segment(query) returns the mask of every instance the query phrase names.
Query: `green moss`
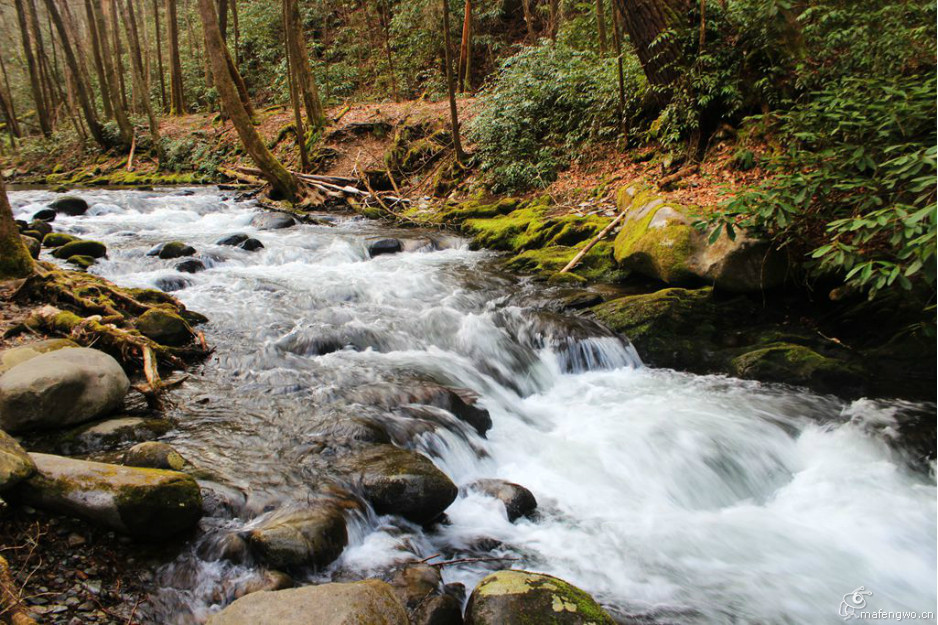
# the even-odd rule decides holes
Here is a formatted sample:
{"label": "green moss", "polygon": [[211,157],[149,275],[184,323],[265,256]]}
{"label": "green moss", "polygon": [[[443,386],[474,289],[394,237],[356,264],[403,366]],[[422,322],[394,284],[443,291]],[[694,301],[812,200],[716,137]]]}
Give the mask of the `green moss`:
{"label": "green moss", "polygon": [[79,240],[78,237],[69,234],[54,232],[48,234],[44,237],[42,242],[45,247],[52,248],[60,247],[70,242]]}
{"label": "green moss", "polygon": [[574,247],[554,246],[523,251],[509,260],[507,264],[508,268],[514,271],[537,274],[555,282],[562,281],[580,282],[584,280],[613,280],[621,277],[613,261],[611,242],[599,242],[583,258],[572,273],[558,274],[585,244],[585,242]]}
{"label": "green moss", "polygon": [[106,256],[106,246],[98,241],[88,240],[75,240],[55,249],[53,256],[62,259],[67,259],[73,256],[87,256],[93,258],[100,258]]}
{"label": "green moss", "polygon": [[861,377],[859,370],[848,363],[822,355],[808,347],[789,343],[776,343],[739,355],[731,361],[732,372],[739,377],[795,384],[811,384],[815,386],[829,385],[833,387],[858,384]]}
{"label": "green moss", "polygon": [[474,621],[484,625],[521,625],[568,625],[574,623],[585,625],[613,625],[614,621],[596,602],[590,595],[581,589],[558,578],[549,575],[513,570],[503,570],[488,576],[477,587],[470,602],[470,611]]}
{"label": "green moss", "polygon": [[67,261],[68,263],[76,266],[81,269],[87,269],[93,265],[94,265],[96,261],[93,257],[84,255],[76,255],[68,258]]}
{"label": "green moss", "polygon": [[29,251],[21,239],[19,234],[14,230],[9,241],[3,241],[0,245],[0,280],[19,278],[27,276],[33,271],[33,260]]}
{"label": "green moss", "polygon": [[[186,530],[195,525],[202,514],[202,498],[198,484],[192,477],[180,473],[170,478],[161,480],[157,489],[146,483],[139,487],[122,489],[115,498],[121,521],[132,535],[143,538],[161,538],[173,535]],[[171,472],[155,469],[141,469],[134,470],[149,472],[156,476],[172,475]],[[166,514],[169,509],[172,513]]]}

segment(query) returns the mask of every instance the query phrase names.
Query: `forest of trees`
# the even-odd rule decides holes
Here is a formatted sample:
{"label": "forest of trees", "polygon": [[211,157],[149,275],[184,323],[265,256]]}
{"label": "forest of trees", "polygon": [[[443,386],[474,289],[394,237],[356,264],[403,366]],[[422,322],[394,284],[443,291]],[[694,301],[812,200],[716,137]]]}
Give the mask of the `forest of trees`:
{"label": "forest of trees", "polygon": [[[302,170],[310,170],[309,155],[327,122],[327,107],[350,102],[450,97],[455,159],[482,172],[494,192],[523,192],[547,185],[585,144],[613,144],[623,151],[648,146],[691,163],[704,159],[716,133],[738,137],[732,167],[760,166],[772,173],[762,185],[737,195],[709,215],[704,226],[732,234],[738,227],[759,230],[806,257],[815,272],[836,274],[869,291],[934,285],[935,213],[935,5],[924,0],[865,3],[840,0],[362,0],[6,0],[0,4],[0,30],[8,43],[0,52],[0,113],[3,119],[3,152],[15,152],[22,141],[81,141],[91,151],[146,154],[160,164],[169,145],[159,128],[167,119],[196,112],[217,112],[229,121],[277,197],[302,202],[304,185],[275,158],[256,130],[257,111],[275,104],[292,109]],[[475,118],[460,131],[456,94],[476,95]]]}

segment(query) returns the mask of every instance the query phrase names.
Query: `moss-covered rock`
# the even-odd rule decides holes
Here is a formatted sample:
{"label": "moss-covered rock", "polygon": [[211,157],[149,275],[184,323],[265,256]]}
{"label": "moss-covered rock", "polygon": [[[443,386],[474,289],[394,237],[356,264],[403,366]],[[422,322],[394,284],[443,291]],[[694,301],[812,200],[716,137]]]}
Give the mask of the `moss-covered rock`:
{"label": "moss-covered rock", "polygon": [[324,567],[338,558],[348,541],[345,519],[341,508],[327,500],[316,500],[310,502],[302,508],[281,510],[259,520],[258,525],[248,533],[247,540],[259,558],[272,567],[285,568],[304,566]]}
{"label": "moss-covered rock", "polygon": [[161,259],[172,259],[182,257],[191,256],[196,253],[196,249],[181,241],[171,241],[156,245],[152,249],[147,252],[147,256],[156,256]]}
{"label": "moss-covered rock", "polygon": [[46,235],[45,236],[42,241],[43,246],[50,248],[57,248],[65,245],[68,243],[79,240],[79,238],[73,235],[57,232],[53,232]]}
{"label": "moss-covered rock", "polygon": [[200,488],[192,477],[178,472],[127,467],[44,454],[30,454],[36,464],[37,473],[17,486],[13,493],[16,498],[35,507],[63,514],[78,516],[141,539],[163,539],[190,529],[197,523],[202,514]]}
{"label": "moss-covered rock", "polygon": [[33,237],[27,236],[24,234],[20,236],[31,258],[38,259],[41,252],[41,244],[39,240]]}
{"label": "moss-covered rock", "polygon": [[105,257],[107,253],[107,248],[103,243],[91,240],[75,240],[56,248],[53,252],[53,256],[62,259],[68,259],[74,256],[86,256],[94,259]]}
{"label": "moss-covered rock", "polygon": [[88,203],[83,199],[79,197],[66,195],[55,200],[48,205],[57,213],[73,216],[83,215],[89,208]]}
{"label": "moss-covered rock", "polygon": [[170,444],[154,441],[148,441],[134,445],[124,455],[123,464],[130,466],[180,471],[187,465],[185,460]]}
{"label": "moss-covered rock", "polygon": [[483,579],[472,593],[466,610],[466,625],[614,625],[615,621],[596,602],[588,593],[558,578],[548,575],[516,570],[507,570],[494,573]]}
{"label": "moss-covered rock", "polygon": [[31,476],[37,469],[33,460],[14,438],[0,429],[0,493],[12,487]]}
{"label": "moss-covered rock", "polygon": [[[120,416],[118,417],[79,426],[70,430],[53,442],[53,448],[56,452],[68,455],[86,454],[119,448],[130,443],[152,440],[172,430],[172,424],[169,420],[131,416]],[[155,468],[169,468],[167,467],[151,467]]]}
{"label": "moss-covered rock", "polygon": [[79,268],[86,270],[92,266],[96,263],[95,259],[89,256],[81,255],[76,255],[68,258],[66,262]]}
{"label": "moss-covered rock", "polygon": [[803,345],[780,342],[767,345],[744,353],[734,358],[731,362],[732,372],[739,377],[798,385],[807,385],[816,388],[834,390],[861,386],[863,382],[862,372],[857,368],[843,361],[825,356]]}
{"label": "moss-covered rock", "polygon": [[179,315],[160,309],[151,309],[139,317],[136,321],[136,327],[143,335],[161,344],[171,346],[181,346],[186,344],[194,338],[194,334],[187,322]]}
{"label": "moss-covered rock", "polygon": [[768,242],[755,238],[744,232],[737,232],[732,239],[723,232],[712,244],[706,235],[694,227],[693,209],[670,202],[647,190],[632,186],[621,189],[617,197],[618,206],[627,215],[614,243],[614,257],[619,264],[628,269],[674,286],[691,286],[709,284],[730,292],[755,292],[780,286],[785,279],[786,267],[783,255],[774,250]]}

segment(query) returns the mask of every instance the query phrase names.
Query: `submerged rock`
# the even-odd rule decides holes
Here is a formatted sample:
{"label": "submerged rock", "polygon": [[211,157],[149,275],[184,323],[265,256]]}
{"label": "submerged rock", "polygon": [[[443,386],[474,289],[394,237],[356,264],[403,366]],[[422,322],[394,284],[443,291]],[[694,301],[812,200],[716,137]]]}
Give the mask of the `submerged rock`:
{"label": "submerged rock", "polygon": [[367,580],[353,583],[330,583],[314,586],[270,592],[253,593],[239,599],[219,613],[208,618],[206,625],[408,625],[407,614],[394,595],[389,585],[379,580]]}
{"label": "submerged rock", "polygon": [[181,346],[186,344],[194,338],[192,330],[183,318],[176,314],[160,309],[150,309],[137,319],[136,324],[137,329],[145,336],[161,344],[171,346]]}
{"label": "submerged rock", "polygon": [[225,237],[215,242],[217,245],[232,246],[237,246],[249,239],[249,235],[242,233],[237,233]]}
{"label": "submerged rock", "polygon": [[375,257],[381,255],[398,253],[403,250],[403,246],[400,240],[393,238],[380,238],[370,240],[365,244],[370,257]]}
{"label": "submerged rock", "polygon": [[428,523],[439,517],[455,499],[458,492],[456,485],[426,457],[418,453],[388,445],[375,445],[341,461],[342,466],[360,487],[365,497],[379,514],[397,514],[417,523]]}
{"label": "submerged rock", "polygon": [[201,516],[201,496],[199,486],[192,477],[179,472],[127,467],[43,454],[30,454],[37,467],[37,473],[15,488],[15,496],[29,505],[63,514],[78,516],[144,540],[166,538],[192,528]]}
{"label": "submerged rock", "polygon": [[197,259],[189,259],[177,264],[175,267],[176,270],[181,272],[194,274],[205,270],[206,267],[202,261]]}
{"label": "submerged rock", "polygon": [[345,518],[340,507],[326,500],[320,500],[298,509],[290,509],[278,511],[261,520],[258,526],[248,533],[247,539],[252,548],[265,563],[274,567],[287,568],[302,566],[324,567],[338,558],[348,541]]}
{"label": "submerged rock", "polygon": [[93,258],[101,258],[107,256],[107,249],[105,245],[97,241],[79,239],[67,243],[57,248],[53,251],[53,256],[60,259],[68,259],[74,256],[85,256]]}
{"label": "submerged rock", "polygon": [[113,449],[131,442],[145,441],[159,437],[172,429],[172,424],[166,419],[148,419],[140,417],[120,417],[78,427],[66,434],[55,446],[56,450],[67,455],[83,454]]}
{"label": "submerged rock", "polygon": [[168,293],[180,290],[186,288],[192,284],[191,281],[186,278],[179,276],[164,276],[156,279],[155,284],[161,290]]}
{"label": "submerged rock", "polygon": [[588,593],[556,577],[519,570],[507,570],[494,573],[483,579],[472,593],[466,611],[466,625],[528,625],[534,623],[541,625],[615,625],[615,621],[602,609]]}
{"label": "submerged rock", "polygon": [[537,507],[537,501],[533,494],[526,488],[520,485],[500,479],[481,479],[470,485],[470,489],[477,491],[499,500],[504,504],[509,521],[513,522],[519,518],[528,516],[534,512]]}
{"label": "submerged rock", "polygon": [[0,429],[0,492],[5,491],[31,476],[36,470],[35,463],[26,451],[21,447],[17,441],[4,431]]}
{"label": "submerged rock", "polygon": [[181,241],[171,241],[156,245],[147,252],[147,256],[155,256],[161,259],[172,259],[182,257],[191,256],[196,253],[196,249],[189,245]]}
{"label": "submerged rock", "polygon": [[185,467],[185,459],[169,444],[153,441],[148,441],[132,446],[123,456],[123,465],[145,468],[165,469],[169,470],[180,471]]}
{"label": "submerged rock", "polygon": [[79,238],[70,234],[55,232],[45,235],[42,241],[43,246],[50,248],[55,248],[63,246],[71,242],[80,240]]}
{"label": "submerged rock", "polygon": [[30,343],[0,351],[0,375],[15,366],[42,354],[66,348],[72,348],[79,347],[78,344],[68,339],[47,339]]}
{"label": "submerged rock", "polygon": [[0,428],[13,432],[34,429],[61,427],[90,420],[110,413],[120,407],[130,385],[129,380],[118,362],[109,355],[97,350],[84,348],[70,348],[57,350],[34,357],[13,367],[0,377]]}
{"label": "submerged rock", "polygon": [[39,220],[47,222],[53,222],[56,217],[56,211],[51,208],[40,209],[40,210],[33,214],[32,220]]}
{"label": "submerged rock", "polygon": [[89,208],[88,204],[84,199],[73,196],[63,196],[50,203],[49,207],[57,213],[73,216],[83,215]]}
{"label": "submerged rock", "polygon": [[275,230],[288,228],[296,225],[297,221],[293,216],[286,213],[278,212],[265,212],[252,217],[251,225],[260,230]]}
{"label": "submerged rock", "polygon": [[237,245],[238,248],[243,249],[250,252],[265,248],[262,242],[255,238],[249,238]]}

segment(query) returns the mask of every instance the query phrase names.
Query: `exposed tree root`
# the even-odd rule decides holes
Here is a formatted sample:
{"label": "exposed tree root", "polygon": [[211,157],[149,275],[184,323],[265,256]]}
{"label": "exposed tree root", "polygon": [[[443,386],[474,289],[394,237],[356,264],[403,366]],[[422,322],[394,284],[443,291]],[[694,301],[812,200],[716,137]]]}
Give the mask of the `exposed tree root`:
{"label": "exposed tree root", "polygon": [[0,621],[8,622],[12,625],[37,625],[36,621],[27,615],[21,594],[14,585],[13,576],[8,563],[4,557],[0,555]]}

